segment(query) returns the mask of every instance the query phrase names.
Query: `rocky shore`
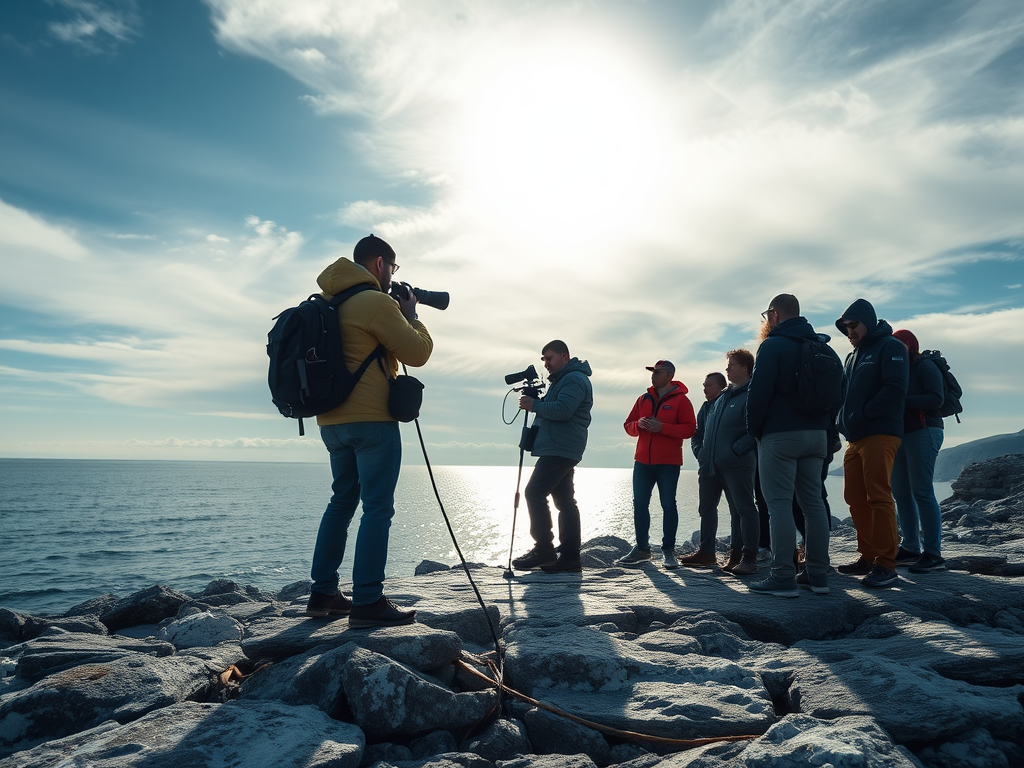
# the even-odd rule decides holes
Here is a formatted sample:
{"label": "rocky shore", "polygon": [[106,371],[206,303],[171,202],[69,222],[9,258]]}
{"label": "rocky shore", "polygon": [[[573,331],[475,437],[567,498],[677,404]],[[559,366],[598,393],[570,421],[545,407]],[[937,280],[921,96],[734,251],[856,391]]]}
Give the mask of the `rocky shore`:
{"label": "rocky shore", "polygon": [[[273,595],[229,581],[214,581],[198,596],[156,586],[128,597],[100,596],[57,616],[31,616],[0,607],[0,767],[318,766],[400,768],[653,768],[752,766],[1020,766],[1024,761],[1024,458],[1016,454],[972,465],[953,483],[954,495],[942,504],[947,571],[917,575],[904,572],[897,588],[869,592],[853,577],[832,573],[829,595],[806,593],[794,601],[748,593],[744,581],[716,569],[617,568],[611,564],[629,545],[611,537],[587,542],[582,575],[531,573],[505,580],[502,568],[474,566],[471,572],[487,606],[486,618],[461,567],[424,562],[414,577],[388,580],[389,596],[418,610],[418,624],[396,628],[352,631],[346,622],[304,618],[307,583],[292,584]],[[835,565],[855,558],[855,533],[847,522],[834,528],[830,554]],[[501,643],[505,692],[498,693],[496,637]]]}

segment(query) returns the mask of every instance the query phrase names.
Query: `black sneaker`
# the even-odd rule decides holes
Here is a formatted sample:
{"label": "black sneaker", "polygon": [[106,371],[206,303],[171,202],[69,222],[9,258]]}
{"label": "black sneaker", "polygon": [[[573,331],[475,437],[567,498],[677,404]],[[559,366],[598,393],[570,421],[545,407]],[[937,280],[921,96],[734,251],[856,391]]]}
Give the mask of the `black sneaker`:
{"label": "black sneaker", "polygon": [[870,573],[863,578],[861,582],[865,587],[874,588],[883,588],[892,587],[898,582],[899,578],[896,571],[887,569],[879,565],[874,565]]}
{"label": "black sneaker", "polygon": [[356,605],[352,606],[348,621],[351,628],[384,627],[405,625],[415,622],[416,609],[401,609],[383,596],[374,603],[362,606]]}
{"label": "black sneaker", "polygon": [[839,573],[851,575],[865,575],[871,573],[874,565],[861,556],[858,560],[848,564],[838,566],[836,569]]}
{"label": "black sneaker", "polygon": [[551,566],[555,564],[558,558],[553,547],[549,545],[544,547],[538,545],[525,554],[513,560],[512,563],[513,568],[517,570],[535,570],[547,566]]}
{"label": "black sneaker", "polygon": [[334,595],[328,595],[318,592],[311,592],[305,611],[305,616],[316,617],[325,617],[329,615],[342,616],[349,615],[352,608],[352,602],[340,591]]}
{"label": "black sneaker", "polygon": [[563,552],[559,554],[555,563],[550,565],[541,566],[542,570],[547,573],[570,572],[578,573],[582,571],[581,561],[579,555],[569,555]]}
{"label": "black sneaker", "polygon": [[814,594],[828,594],[830,590],[828,584],[827,576],[819,576],[811,577],[805,570],[798,573],[796,577],[796,582],[798,587],[810,589]]}
{"label": "black sneaker", "polygon": [[931,555],[927,553],[923,553],[919,559],[914,564],[910,565],[909,570],[912,573],[924,573],[936,571],[941,571],[946,569],[946,563],[944,559],[940,557]]}
{"label": "black sneaker", "polygon": [[898,566],[909,566],[918,562],[921,557],[922,553],[918,553],[907,550],[900,546],[895,557],[895,564]]}

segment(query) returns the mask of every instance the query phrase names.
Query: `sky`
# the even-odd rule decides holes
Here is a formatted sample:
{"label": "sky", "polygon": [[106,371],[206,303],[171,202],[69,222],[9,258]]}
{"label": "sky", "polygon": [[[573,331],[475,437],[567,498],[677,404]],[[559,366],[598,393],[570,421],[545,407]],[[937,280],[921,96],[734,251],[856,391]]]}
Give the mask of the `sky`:
{"label": "sky", "polygon": [[[946,447],[1024,427],[1024,6],[1017,0],[732,0],[525,0],[489,4],[467,0],[175,0],[41,0],[0,3],[0,457],[290,461],[327,461],[315,428],[304,436],[272,406],[266,383],[266,335],[276,314],[316,291],[316,275],[371,231],[394,245],[405,281],[452,294],[449,309],[419,311],[436,342],[430,362],[412,372],[426,384],[420,423],[431,464],[516,464],[521,423],[503,376],[539,362],[542,345],[558,337],[592,366],[595,403],[584,467],[631,467],[634,446],[621,424],[650,379],[645,367],[669,358],[699,406],[705,374],[723,370],[728,349],[755,348],[760,315],[776,293],[794,293],[808,319],[844,357],[850,346],[832,324],[855,298],[867,298],[885,320],[945,354],[964,389],[962,423],[946,420]],[[422,463],[414,426],[402,426],[406,463]]]}

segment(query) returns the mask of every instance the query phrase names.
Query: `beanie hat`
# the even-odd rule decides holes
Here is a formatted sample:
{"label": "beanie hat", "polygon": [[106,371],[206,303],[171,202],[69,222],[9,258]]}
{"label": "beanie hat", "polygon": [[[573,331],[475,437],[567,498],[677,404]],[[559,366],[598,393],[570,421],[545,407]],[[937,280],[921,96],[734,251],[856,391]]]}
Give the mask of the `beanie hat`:
{"label": "beanie hat", "polygon": [[920,351],[919,343],[918,340],[914,334],[908,330],[901,329],[894,332],[892,335],[906,345],[911,353],[912,357],[918,355]]}

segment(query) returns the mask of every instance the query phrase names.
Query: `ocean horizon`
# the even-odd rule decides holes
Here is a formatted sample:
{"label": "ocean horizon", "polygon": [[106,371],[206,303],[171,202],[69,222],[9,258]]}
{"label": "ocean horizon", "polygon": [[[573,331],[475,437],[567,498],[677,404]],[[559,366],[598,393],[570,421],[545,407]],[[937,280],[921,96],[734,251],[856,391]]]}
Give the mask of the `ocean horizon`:
{"label": "ocean horizon", "polygon": [[[71,459],[0,459],[0,534],[4,540],[0,569],[0,606],[35,614],[59,613],[100,594],[126,595],[157,583],[189,593],[203,588],[213,579],[227,578],[274,593],[288,583],[308,579],[315,533],[330,493],[331,475],[328,463]],[[511,541],[517,466],[433,466],[437,488],[463,553],[468,562],[506,565]],[[458,557],[433,492],[425,465],[404,465],[396,493],[396,514],[392,523],[387,572],[389,577],[409,576],[423,559],[457,565]],[[611,534],[633,542],[631,469],[582,467],[576,470],[576,497],[581,510],[583,540]],[[698,527],[696,471],[683,468],[677,494],[680,516],[678,544],[690,539]],[[519,554],[532,546],[525,501],[519,503],[513,554]],[[842,499],[842,478],[830,476],[826,483],[835,517],[849,517]],[[661,540],[661,511],[656,491],[652,500],[652,544]],[[719,514],[719,537],[728,535],[728,511],[723,499]],[[340,568],[343,587],[350,581],[351,550]],[[949,483],[936,483],[940,499],[948,495]],[[524,467],[521,488],[525,488],[532,468]],[[353,544],[358,513],[349,532]]]}

